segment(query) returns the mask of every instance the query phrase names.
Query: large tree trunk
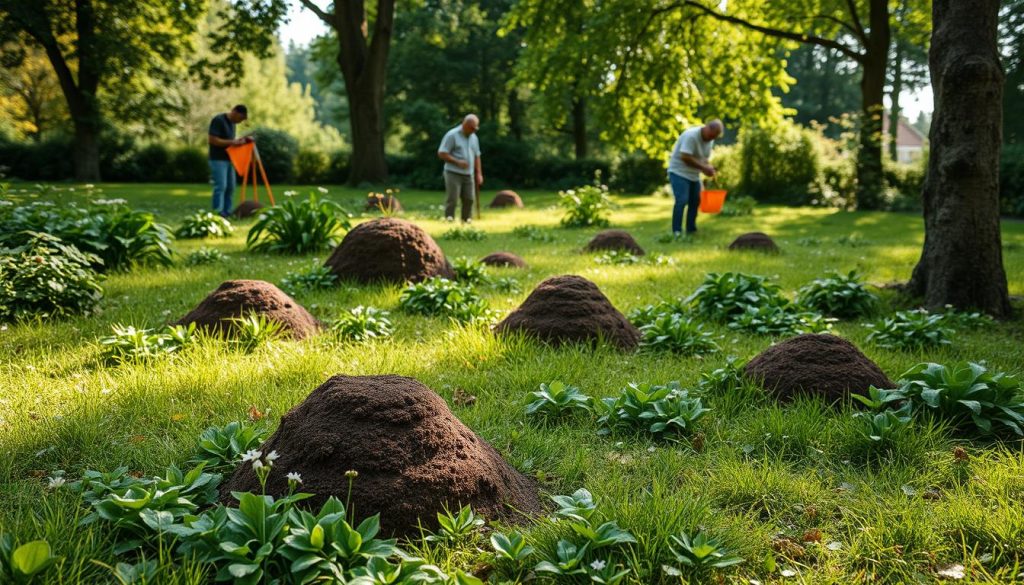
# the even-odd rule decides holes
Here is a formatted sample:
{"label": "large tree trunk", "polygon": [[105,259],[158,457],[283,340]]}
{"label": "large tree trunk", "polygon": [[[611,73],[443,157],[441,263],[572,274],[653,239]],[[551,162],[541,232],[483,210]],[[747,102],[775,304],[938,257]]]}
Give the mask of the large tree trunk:
{"label": "large tree trunk", "polygon": [[882,120],[887,61],[891,35],[887,0],[872,0],[870,4],[870,33],[865,40],[865,49],[862,64],[862,78],[861,83],[862,105],[857,172],[857,209],[877,209],[881,207],[883,190],[882,155]]}
{"label": "large tree trunk", "polygon": [[933,28],[929,62],[936,108],[930,132],[931,150],[923,193],[925,229],[924,248],[909,285],[911,291],[924,297],[925,306],[930,309],[941,309],[948,304],[960,309],[979,309],[999,318],[1010,317],[1007,280],[1002,261],[998,195],[999,187],[998,165],[1001,147],[1002,99],[1004,76],[997,49],[998,0],[933,0]]}
{"label": "large tree trunk", "polygon": [[581,160],[586,158],[588,154],[588,149],[586,119],[586,97],[577,97],[573,99],[572,108],[572,129],[576,160]]}
{"label": "large tree trunk", "polygon": [[349,184],[356,185],[366,182],[373,183],[382,183],[387,180],[388,173],[384,147],[384,136],[382,111],[383,105],[383,88],[368,87],[360,91],[348,91],[350,124],[352,136],[352,153],[350,161],[350,173],[348,179]]}
{"label": "large tree trunk", "polygon": [[899,123],[901,118],[900,94],[902,90],[902,70],[903,50],[902,41],[897,40],[895,46],[893,62],[893,77],[892,90],[890,94],[891,105],[889,117],[889,139],[888,146],[890,159],[893,161],[898,161],[898,143],[897,145]]}
{"label": "large tree trunk", "polygon": [[74,122],[73,166],[75,180],[83,182],[96,182],[100,181],[99,150],[99,131],[98,124],[92,123],[88,120],[76,120]]}

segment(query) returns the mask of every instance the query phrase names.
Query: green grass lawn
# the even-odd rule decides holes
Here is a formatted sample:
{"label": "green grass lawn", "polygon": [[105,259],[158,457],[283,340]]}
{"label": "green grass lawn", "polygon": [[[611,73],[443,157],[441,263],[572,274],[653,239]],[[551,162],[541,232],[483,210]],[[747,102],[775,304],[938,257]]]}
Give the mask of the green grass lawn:
{"label": "green grass lawn", "polygon": [[[933,582],[942,568],[962,563],[971,582],[1019,582],[1024,551],[1024,465],[1020,442],[991,442],[922,425],[888,454],[872,455],[857,436],[849,408],[832,409],[810,400],[783,407],[756,393],[708,395],[711,412],[699,425],[703,444],[656,442],[645,436],[597,436],[594,422],[582,419],[544,427],[523,414],[526,397],[542,383],[561,379],[596,397],[612,396],[630,382],[697,384],[701,372],[720,367],[729,355],[750,359],[774,340],[711,325],[724,351],[701,359],[649,353],[623,354],[610,349],[560,348],[496,339],[484,328],[462,327],[443,319],[406,315],[398,309],[399,286],[343,286],[296,297],[314,315],[325,320],[359,304],[390,310],[398,331],[392,339],[367,345],[345,344],[325,334],[303,342],[279,342],[247,355],[210,342],[143,364],[105,365],[96,341],[118,323],[154,328],[182,316],[225,279],[250,278],[279,283],[286,273],[324,262],[325,256],[264,256],[245,252],[245,237],[250,220],[225,239],[175,242],[182,255],[206,245],[227,253],[229,262],[199,267],[148,268],[109,276],[98,314],[64,321],[7,325],[0,332],[0,529],[20,542],[45,537],[63,559],[46,583],[111,583],[111,534],[99,525],[77,526],[85,511],[66,489],[48,490],[46,477],[62,469],[71,481],[87,469],[111,470],[122,465],[148,475],[189,460],[202,429],[247,418],[251,408],[266,413],[271,425],[332,374],[400,374],[415,377],[445,398],[456,415],[523,472],[539,477],[546,493],[564,495],[584,486],[598,498],[603,512],[638,538],[621,560],[633,571],[626,583],[679,583],[660,568],[671,561],[668,536],[699,525],[722,538],[746,562],[706,578],[711,582],[894,583]],[[443,193],[402,191],[405,216],[431,233],[450,258],[510,250],[527,260],[529,270],[491,269],[492,274],[518,278],[523,292],[510,294],[480,289],[493,308],[505,313],[517,306],[537,283],[551,275],[578,274],[594,281],[622,313],[659,300],[689,294],[709,272],[739,271],[775,277],[787,295],[829,270],[858,271],[873,285],[906,280],[919,256],[923,239],[922,219],[916,214],[842,212],[828,209],[758,207],[752,217],[700,216],[698,236],[687,242],[658,243],[668,229],[671,201],[662,197],[618,197],[612,226],[629,230],[650,255],[664,255],[675,263],[602,266],[579,251],[597,229],[561,229],[554,192],[524,192],[525,210],[489,210],[473,225],[488,234],[483,242],[445,240],[451,225],[440,221]],[[951,346],[921,354],[881,350],[866,343],[869,330],[859,320],[836,323],[835,332],[854,342],[893,378],[919,362],[983,361],[993,369],[1022,374],[1024,329],[1020,320],[956,334]],[[174,227],[187,213],[209,206],[206,185],[110,185],[103,185],[105,197],[122,197]],[[1024,223],[1003,223],[1004,260],[1012,295],[1024,295]],[[445,569],[484,570],[484,539],[457,548],[433,547],[421,551]],[[211,577],[200,565],[161,558],[157,583],[202,583]],[[735,236],[752,230],[770,233],[783,251],[777,255],[729,252],[726,247]],[[541,550],[551,551],[559,534],[549,523],[523,529]],[[366,191],[333,187],[328,197],[359,210]],[[519,225],[537,225],[555,237],[551,243],[513,236]],[[893,292],[882,290],[883,315],[905,307]],[[477,397],[470,406],[452,402],[457,390]],[[954,460],[956,446],[970,453],[967,463]],[[767,570],[765,559],[775,558],[776,571]],[[274,188],[279,200],[287,187]]]}

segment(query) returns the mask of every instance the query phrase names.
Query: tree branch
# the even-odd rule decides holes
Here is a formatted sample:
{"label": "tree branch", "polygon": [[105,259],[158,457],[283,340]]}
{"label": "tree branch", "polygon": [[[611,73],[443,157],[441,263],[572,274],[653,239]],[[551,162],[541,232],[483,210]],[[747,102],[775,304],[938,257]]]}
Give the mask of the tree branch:
{"label": "tree branch", "polygon": [[818,15],[811,17],[810,21],[817,20],[825,20],[830,21],[844,28],[857,37],[862,40],[861,36],[861,32],[857,30],[854,26],[847,22],[833,16],[827,15]]}
{"label": "tree branch", "polygon": [[854,26],[856,30],[855,34],[859,37],[861,41],[867,44],[867,34],[859,17],[855,2],[854,0],[847,0],[846,2],[852,18]]}
{"label": "tree branch", "polygon": [[335,25],[334,20],[331,15],[318,6],[311,0],[300,0],[300,2],[304,7],[312,12],[326,24],[333,29]]}

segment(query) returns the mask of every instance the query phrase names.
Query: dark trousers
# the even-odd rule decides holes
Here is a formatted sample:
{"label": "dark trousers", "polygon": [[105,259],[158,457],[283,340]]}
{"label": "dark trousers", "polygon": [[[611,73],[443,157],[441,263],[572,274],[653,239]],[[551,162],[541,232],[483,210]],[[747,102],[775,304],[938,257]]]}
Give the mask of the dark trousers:
{"label": "dark trousers", "polygon": [[696,219],[700,202],[701,185],[699,181],[692,181],[673,173],[669,173],[669,179],[675,201],[672,216],[672,233],[678,233],[682,231],[682,220],[684,207],[686,209],[686,233],[692,233],[696,231]]}
{"label": "dark trousers", "polygon": [[475,186],[473,175],[465,175],[445,170],[444,175],[447,195],[445,207],[445,216],[453,218],[457,202],[461,200],[462,205],[461,216],[462,222],[471,219],[473,207]]}

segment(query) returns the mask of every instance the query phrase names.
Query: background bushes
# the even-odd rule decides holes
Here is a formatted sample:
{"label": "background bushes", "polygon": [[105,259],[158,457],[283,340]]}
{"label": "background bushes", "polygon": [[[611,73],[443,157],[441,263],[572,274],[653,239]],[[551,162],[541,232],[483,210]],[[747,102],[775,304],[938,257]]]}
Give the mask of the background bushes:
{"label": "background bushes", "polygon": [[1000,189],[1001,209],[1004,214],[1019,216],[1024,216],[1024,146],[1019,144],[1003,147],[1000,163]]}

